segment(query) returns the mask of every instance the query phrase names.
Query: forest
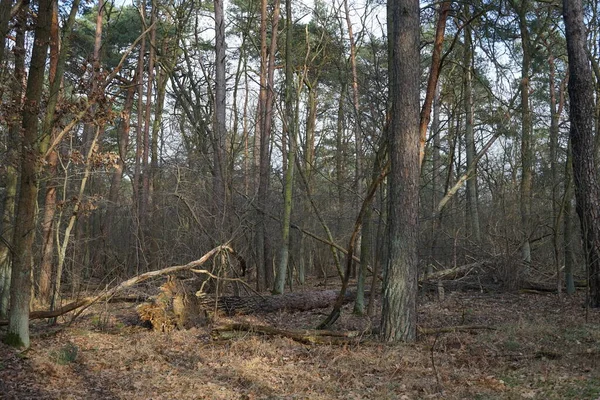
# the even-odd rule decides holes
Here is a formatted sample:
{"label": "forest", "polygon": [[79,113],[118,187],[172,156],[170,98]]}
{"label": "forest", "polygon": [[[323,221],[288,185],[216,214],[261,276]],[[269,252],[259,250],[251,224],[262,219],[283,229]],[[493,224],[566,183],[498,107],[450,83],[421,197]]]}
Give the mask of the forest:
{"label": "forest", "polygon": [[480,398],[599,399],[600,387],[600,0],[227,0],[0,0],[0,399],[204,398],[209,399],[357,399]]}

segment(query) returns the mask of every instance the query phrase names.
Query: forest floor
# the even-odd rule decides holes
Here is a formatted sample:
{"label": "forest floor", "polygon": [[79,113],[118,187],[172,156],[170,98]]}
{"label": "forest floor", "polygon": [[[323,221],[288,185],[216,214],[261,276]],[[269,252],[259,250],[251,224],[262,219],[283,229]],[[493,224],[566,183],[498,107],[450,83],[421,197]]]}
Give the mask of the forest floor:
{"label": "forest floor", "polygon": [[[444,302],[422,299],[419,308],[419,324],[423,327],[439,327],[469,324],[486,325],[495,329],[422,335],[414,345],[388,345],[372,340],[360,344],[340,345],[305,345],[287,338],[246,333],[230,340],[212,340],[209,328],[195,328],[167,333],[152,332],[138,324],[133,303],[96,304],[68,325],[63,321],[61,331],[50,335],[42,334],[50,329],[42,322],[32,323],[34,334],[31,350],[21,354],[0,343],[0,398],[5,399],[427,399],[600,399],[600,310],[591,310],[586,314],[583,291],[561,300],[553,294],[454,292],[447,294]],[[325,317],[327,310],[315,310],[310,312],[273,314],[219,320],[266,324],[282,328],[312,328]],[[379,316],[372,319],[352,315],[350,304],[333,329],[348,330],[366,330],[370,325],[377,326]]]}

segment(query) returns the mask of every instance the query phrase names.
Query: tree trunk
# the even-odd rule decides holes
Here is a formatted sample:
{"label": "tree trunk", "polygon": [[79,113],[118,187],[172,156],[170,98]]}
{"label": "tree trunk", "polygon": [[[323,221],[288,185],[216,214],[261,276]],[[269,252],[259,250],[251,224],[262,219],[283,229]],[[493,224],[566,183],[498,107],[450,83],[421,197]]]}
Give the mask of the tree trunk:
{"label": "tree trunk", "polygon": [[[282,240],[279,263],[276,273],[273,294],[283,294],[288,268],[289,258],[290,230],[294,176],[294,172],[296,153],[296,123],[294,101],[294,85],[292,59],[292,17],[291,0],[286,0],[286,40],[285,63],[285,113],[286,123],[284,123],[284,129],[283,136],[287,135],[289,140],[289,150],[287,160],[288,164],[285,172],[284,191],[284,205],[282,223]],[[282,152],[287,151],[282,145]],[[301,87],[302,83],[298,85]]]}
{"label": "tree trunk", "polygon": [[225,235],[227,225],[225,207],[226,209],[226,186],[225,169],[227,164],[225,147],[226,135],[226,56],[224,9],[224,4],[223,0],[214,0],[215,14],[215,29],[216,33],[215,46],[215,102],[214,137],[212,141],[213,147],[213,187],[215,224],[214,226],[217,240],[220,235]]}
{"label": "tree trunk", "polygon": [[518,6],[511,0],[518,16],[523,56],[522,57],[521,82],[520,86],[521,96],[521,121],[522,125],[521,134],[521,161],[522,171],[520,189],[521,198],[520,201],[520,207],[522,230],[522,259],[525,265],[525,270],[528,271],[531,261],[531,250],[530,239],[532,227],[531,225],[532,175],[533,156],[532,137],[531,131],[532,125],[532,120],[529,101],[531,60],[531,46],[527,21],[528,0],[522,0]]}
{"label": "tree trunk", "polygon": [[565,177],[564,200],[564,210],[563,247],[564,265],[566,290],[567,294],[572,295],[575,291],[575,286],[573,272],[575,265],[574,237],[573,232],[572,218],[573,180],[572,157],[572,152],[571,141],[569,140],[567,151],[567,159],[565,165]]}
{"label": "tree trunk", "polygon": [[[423,163],[425,152],[425,147],[427,139],[427,129],[430,119],[432,104],[436,95],[436,89],[438,85],[438,79],[440,74],[442,61],[441,54],[444,41],[446,24],[449,13],[451,9],[451,1],[445,1],[440,4],[433,50],[425,97],[421,112],[419,129],[420,131],[420,142],[419,146],[420,158],[420,163]],[[432,128],[432,134],[436,133]]]}
{"label": "tree trunk", "polygon": [[[267,59],[266,23],[267,11],[266,0],[262,0],[261,19],[261,71],[261,75],[260,112],[260,156],[258,198],[259,208],[263,210],[268,209],[268,193],[270,177],[270,147],[271,129],[273,114],[275,55],[277,47],[277,40],[280,5],[280,1],[276,0],[272,18],[272,33],[269,51]],[[257,270],[257,286],[259,290],[271,287],[273,279],[271,247],[264,216],[259,212],[257,216],[258,220],[256,225],[258,261]]]}
{"label": "tree trunk", "polygon": [[8,134],[7,143],[8,153],[5,160],[6,168],[5,194],[2,218],[2,236],[0,242],[0,318],[7,318],[9,308],[11,273],[11,266],[12,262],[9,245],[13,243],[14,229],[15,208],[18,185],[18,172],[17,167],[19,159],[19,150],[21,146],[20,136],[21,126],[21,116],[16,110],[20,109],[24,90],[23,81],[25,74],[25,31],[27,8],[22,8],[18,14],[14,28],[16,32],[14,50],[14,78],[12,82],[12,102],[15,106],[15,111],[8,119]]}
{"label": "tree trunk", "polygon": [[[56,175],[58,163],[58,153],[53,149],[46,159],[47,164],[46,173],[47,177],[42,226],[42,256],[40,262],[39,287],[39,299],[45,305],[49,304],[51,292],[51,285],[54,249],[54,237],[53,233],[54,215],[56,210],[57,184]],[[64,59],[67,53],[61,53],[58,16],[58,5],[56,2],[53,7],[50,35],[50,61],[49,76],[51,93],[42,129],[43,137],[41,152],[45,153],[50,141],[55,139],[52,125],[55,110],[58,99],[64,67]],[[79,7],[78,2],[74,2],[75,8]]]}
{"label": "tree trunk", "polygon": [[29,335],[29,307],[31,292],[31,252],[35,235],[36,209],[36,201],[38,193],[38,177],[41,167],[41,157],[38,146],[39,134],[38,130],[39,126],[38,114],[45,78],[45,69],[50,33],[50,25],[54,0],[39,0],[38,15],[23,110],[22,131],[23,138],[21,156],[21,181],[17,206],[13,247],[14,247],[11,287],[10,293],[11,303],[9,315],[8,340],[14,345],[28,348],[30,344]]}
{"label": "tree trunk", "polygon": [[568,89],[570,101],[570,135],[572,143],[573,171],[577,204],[577,210],[581,224],[587,270],[589,290],[588,305],[592,307],[600,307],[600,225],[598,221],[600,217],[600,192],[594,155],[593,131],[594,127],[594,101],[592,73],[586,53],[586,28],[584,24],[584,12],[581,0],[563,0],[563,13],[565,24],[569,66],[569,80]]}
{"label": "tree trunk", "polygon": [[388,1],[388,37],[390,42],[389,83],[391,110],[391,121],[388,135],[391,164],[391,171],[389,180],[388,221],[388,257],[384,274],[383,305],[381,325],[382,340],[387,341],[400,341],[413,342],[416,338],[417,308],[416,310],[418,256],[417,252],[418,232],[418,184],[420,172],[419,157],[419,39],[420,35],[419,0],[414,0]]}
{"label": "tree trunk", "polygon": [[[474,172],[469,178],[466,183],[467,195],[466,209],[467,217],[467,231],[473,234],[475,242],[479,243],[481,239],[478,208],[477,167],[473,162],[476,156],[476,151],[474,133],[474,118],[472,86],[472,72],[473,68],[472,61],[473,57],[472,46],[472,36],[471,25],[466,25],[464,32],[464,75],[463,79],[464,93],[465,127],[466,156],[467,166],[474,165]],[[465,22],[471,18],[470,6],[465,4]]]}

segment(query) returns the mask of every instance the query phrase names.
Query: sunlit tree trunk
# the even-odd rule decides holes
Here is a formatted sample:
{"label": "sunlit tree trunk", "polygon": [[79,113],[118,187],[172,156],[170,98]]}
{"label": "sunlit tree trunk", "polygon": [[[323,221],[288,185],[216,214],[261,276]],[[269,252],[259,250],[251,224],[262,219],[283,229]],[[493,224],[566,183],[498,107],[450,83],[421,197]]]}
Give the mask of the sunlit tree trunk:
{"label": "sunlit tree trunk", "polygon": [[[436,26],[436,31],[432,56],[424,102],[421,111],[419,131],[420,131],[420,142],[419,146],[420,158],[420,163],[423,163],[425,152],[425,147],[427,139],[427,130],[430,120],[431,111],[433,102],[436,95],[436,89],[438,85],[438,81],[441,70],[442,57],[441,57],[445,34],[445,29],[447,20],[451,7],[451,1],[443,1],[439,7],[439,14]],[[432,130],[434,134],[436,133]]]}
{"label": "sunlit tree trunk", "polygon": [[389,180],[387,260],[384,272],[383,305],[381,324],[381,333],[383,341],[401,341],[412,342],[416,340],[417,308],[416,310],[418,257],[417,253],[418,231],[418,184],[420,172],[419,151],[419,47],[420,31],[419,0],[388,1],[388,37],[390,42],[389,83],[391,110],[391,120],[389,134],[389,146],[391,165]]}
{"label": "sunlit tree trunk", "polygon": [[[54,249],[54,238],[53,231],[55,210],[56,210],[57,183],[55,179],[58,163],[58,154],[56,150],[52,150],[47,158],[46,174],[48,178],[46,184],[43,219],[41,224],[42,230],[42,255],[40,263],[39,286],[39,300],[44,304],[49,304],[51,292],[51,285]],[[54,108],[58,99],[60,88],[60,81],[63,76],[57,76],[60,49],[59,36],[58,11],[58,4],[54,3],[53,9],[50,35],[50,62],[49,77],[51,90],[50,103],[46,113],[46,117],[42,126],[43,142],[47,142],[53,139],[53,129],[52,122],[54,114]]]}
{"label": "sunlit tree trunk", "polygon": [[45,70],[50,34],[50,26],[54,0],[38,0],[38,14],[23,110],[22,128],[21,177],[17,207],[13,245],[13,254],[12,275],[10,295],[11,300],[9,314],[8,339],[13,345],[29,347],[30,343],[29,334],[29,307],[31,292],[31,253],[35,236],[36,208],[36,201],[38,193],[38,177],[41,166],[41,159],[38,147],[39,134],[38,130],[39,126],[38,114],[45,78]]}

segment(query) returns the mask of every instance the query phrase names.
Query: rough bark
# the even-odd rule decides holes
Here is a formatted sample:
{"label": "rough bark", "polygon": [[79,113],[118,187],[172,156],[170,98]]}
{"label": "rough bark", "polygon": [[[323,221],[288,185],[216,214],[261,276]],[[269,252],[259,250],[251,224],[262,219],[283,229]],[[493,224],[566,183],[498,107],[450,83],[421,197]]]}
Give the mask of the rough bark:
{"label": "rough bark", "polygon": [[9,316],[8,334],[12,343],[16,345],[28,348],[30,344],[29,333],[29,306],[31,294],[31,252],[35,235],[36,209],[36,201],[38,193],[38,176],[41,166],[41,156],[38,151],[39,127],[38,115],[45,76],[45,67],[49,42],[51,17],[54,0],[39,0],[38,15],[23,110],[22,130],[21,173],[21,182],[19,192],[13,245],[14,251],[10,297],[11,301]]}
{"label": "rough bark", "polygon": [[413,342],[416,338],[417,308],[416,310],[418,257],[417,252],[418,230],[418,182],[420,173],[419,156],[419,65],[419,2],[415,0],[388,1],[388,36],[390,43],[389,84],[391,108],[391,122],[388,135],[391,164],[391,171],[389,180],[388,221],[388,257],[384,271],[383,306],[381,325],[382,340],[391,342],[400,341]]}
{"label": "rough bark", "polygon": [[15,25],[15,45],[13,50],[14,56],[14,78],[12,82],[12,99],[15,109],[8,121],[8,133],[7,142],[9,151],[5,160],[6,166],[5,195],[3,208],[2,221],[3,232],[0,241],[0,318],[6,318],[8,314],[10,296],[11,268],[12,261],[10,252],[14,234],[14,227],[15,209],[18,184],[18,171],[19,151],[21,144],[20,140],[21,116],[19,111],[21,107],[24,88],[23,81],[25,74],[25,34],[26,8],[21,10],[17,17]]}
{"label": "rough bark", "polygon": [[226,235],[227,220],[226,211],[227,197],[226,184],[227,180],[225,174],[227,165],[225,144],[227,131],[226,126],[226,54],[224,4],[223,0],[214,0],[215,16],[215,103],[214,136],[212,141],[213,147],[213,194],[214,198],[215,232],[218,235]]}
{"label": "rough bark", "polygon": [[[479,243],[481,238],[478,207],[477,168],[477,163],[473,163],[476,156],[476,150],[474,132],[474,111],[472,81],[473,60],[472,43],[472,33],[471,26],[467,25],[464,30],[464,74],[463,78],[464,94],[465,128],[466,156],[467,166],[473,165],[473,171],[466,183],[467,195],[466,210],[467,216],[467,228],[468,232],[472,233],[476,242]],[[469,20],[471,15],[470,10],[470,6],[466,4],[465,20]]]}
{"label": "rough bark", "polygon": [[[282,223],[282,240],[279,263],[276,273],[273,294],[283,294],[288,270],[290,238],[290,231],[295,162],[296,154],[296,122],[294,107],[294,87],[292,59],[292,19],[291,0],[286,0],[286,39],[285,62],[285,120],[283,137],[288,136],[289,146],[287,160],[287,167],[285,171],[284,192],[284,205]],[[282,152],[286,151],[282,142]]]}
{"label": "rough bark", "polygon": [[588,305],[592,307],[600,307],[600,226],[598,222],[600,217],[600,189],[598,184],[597,169],[595,164],[593,136],[594,132],[594,101],[592,73],[586,53],[586,29],[583,16],[584,12],[581,0],[563,0],[563,14],[565,23],[569,68],[569,79],[568,90],[570,101],[570,136],[572,144],[573,170],[577,208],[582,230],[589,288]]}

